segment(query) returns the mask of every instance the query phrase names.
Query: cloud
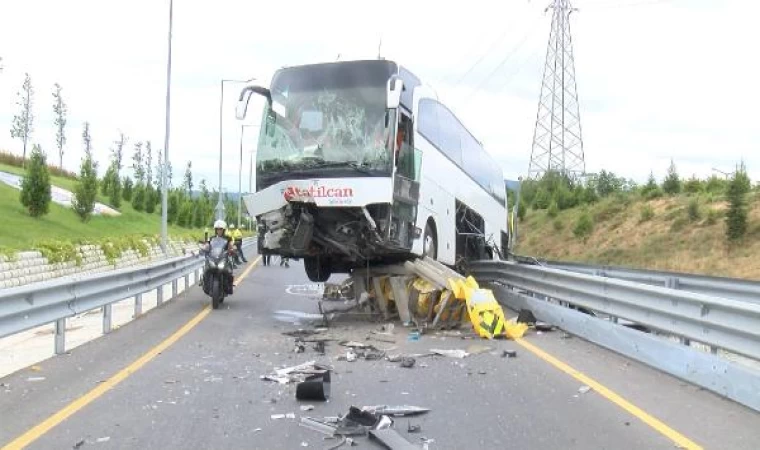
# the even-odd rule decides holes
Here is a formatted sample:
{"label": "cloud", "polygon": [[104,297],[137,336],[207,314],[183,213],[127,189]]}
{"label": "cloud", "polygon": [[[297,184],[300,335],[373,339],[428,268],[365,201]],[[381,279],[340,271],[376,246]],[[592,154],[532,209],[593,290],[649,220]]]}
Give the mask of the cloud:
{"label": "cloud", "polygon": [[[265,9],[255,1],[223,0],[213,2],[175,1],[170,152],[177,184],[187,160],[193,160],[196,182],[204,177],[212,188],[218,181],[220,79],[266,79],[281,66],[343,59],[376,57],[381,38],[383,56],[397,59],[435,87],[443,99],[502,165],[509,178],[527,173],[550,22],[544,3],[471,0],[466,7],[395,0],[371,3],[290,1]],[[586,161],[589,171],[605,169],[643,181],[651,170],[662,177],[672,157],[683,174],[709,175],[713,165],[725,170],[744,157],[753,178],[760,178],[760,134],[753,105],[760,103],[760,62],[752,57],[758,37],[753,20],[760,11],[760,5],[750,2],[577,0],[580,11],[571,16]],[[168,1],[144,0],[121,3],[90,0],[14,2],[0,18],[0,51],[5,69],[0,74],[0,147],[19,152],[19,143],[6,131],[15,112],[15,95],[26,71],[31,74],[36,91],[37,129],[33,139],[54,153],[50,88],[60,81],[70,110],[66,167],[76,171],[81,155],[81,123],[90,121],[97,158],[104,161],[120,129],[132,139],[125,157],[128,161],[134,140],[151,140],[155,149],[163,148]],[[223,185],[237,191],[240,127],[232,115],[239,84],[225,83],[223,130]],[[247,129],[244,145],[245,154],[255,145],[255,130]],[[248,123],[258,123],[256,113]]]}

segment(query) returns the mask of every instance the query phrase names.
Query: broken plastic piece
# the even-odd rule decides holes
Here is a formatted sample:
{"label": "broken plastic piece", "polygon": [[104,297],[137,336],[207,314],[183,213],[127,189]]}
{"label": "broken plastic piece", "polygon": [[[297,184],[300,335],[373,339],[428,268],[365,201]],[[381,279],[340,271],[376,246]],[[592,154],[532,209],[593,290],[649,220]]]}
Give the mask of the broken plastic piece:
{"label": "broken plastic piece", "polygon": [[376,405],[374,406],[366,406],[362,407],[362,411],[367,411],[377,415],[400,416],[409,416],[421,414],[429,412],[432,409],[409,405],[400,405],[396,406],[382,405]]}
{"label": "broken plastic piece", "polygon": [[517,356],[517,352],[514,350],[504,350],[502,354],[502,357],[514,358]]}
{"label": "broken plastic piece", "polygon": [[320,422],[312,418],[308,417],[302,417],[299,425],[321,433],[327,436],[334,436],[336,429],[336,427]]}
{"label": "broken plastic piece", "polygon": [[457,349],[452,350],[448,349],[431,349],[430,352],[434,354],[444,356],[456,358],[460,359],[464,358],[469,355],[465,350]]}
{"label": "broken plastic piece", "polygon": [[371,438],[375,439],[381,443],[386,448],[392,450],[418,450],[418,448],[407,441],[402,437],[393,429],[385,429],[383,430],[371,430],[369,433]]}
{"label": "broken plastic piece", "polygon": [[387,415],[382,415],[384,416],[381,416],[379,421],[376,426],[375,424],[374,430],[381,430],[390,428],[393,424],[393,420],[388,416]]}

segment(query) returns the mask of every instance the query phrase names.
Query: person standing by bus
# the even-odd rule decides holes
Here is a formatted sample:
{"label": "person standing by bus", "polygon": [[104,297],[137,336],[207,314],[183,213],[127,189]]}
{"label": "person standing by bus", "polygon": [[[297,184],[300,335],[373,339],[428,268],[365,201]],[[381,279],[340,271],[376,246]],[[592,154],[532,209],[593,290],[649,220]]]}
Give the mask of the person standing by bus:
{"label": "person standing by bus", "polygon": [[241,230],[233,224],[232,229],[231,235],[235,246],[237,250],[238,259],[243,261],[243,263],[247,263],[247,259],[245,257],[243,252],[242,247],[243,234]]}

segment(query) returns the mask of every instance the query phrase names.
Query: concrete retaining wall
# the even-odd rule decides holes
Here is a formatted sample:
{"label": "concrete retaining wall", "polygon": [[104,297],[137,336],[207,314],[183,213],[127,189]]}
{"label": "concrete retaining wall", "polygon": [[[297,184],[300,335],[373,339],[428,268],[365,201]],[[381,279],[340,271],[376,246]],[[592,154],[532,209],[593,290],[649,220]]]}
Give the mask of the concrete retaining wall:
{"label": "concrete retaining wall", "polygon": [[[58,263],[49,263],[39,251],[19,252],[12,261],[0,254],[0,289],[25,285],[65,276],[98,273],[148,263],[166,258],[158,245],[148,244],[149,254],[144,257],[138,252],[131,249],[123,252],[113,265],[107,259],[99,246],[89,245],[78,246],[78,251],[82,258],[80,266],[73,261]],[[185,254],[186,250],[197,248],[197,243],[192,242],[170,241],[168,258]]]}

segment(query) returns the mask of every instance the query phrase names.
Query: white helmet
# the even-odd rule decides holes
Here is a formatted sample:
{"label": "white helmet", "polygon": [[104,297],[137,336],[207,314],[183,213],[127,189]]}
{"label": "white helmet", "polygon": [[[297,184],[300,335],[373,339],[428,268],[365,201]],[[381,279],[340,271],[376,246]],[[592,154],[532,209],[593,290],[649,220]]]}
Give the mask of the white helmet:
{"label": "white helmet", "polygon": [[227,225],[225,221],[223,220],[216,220],[213,225],[214,229],[220,229],[218,228],[226,229],[227,227]]}

